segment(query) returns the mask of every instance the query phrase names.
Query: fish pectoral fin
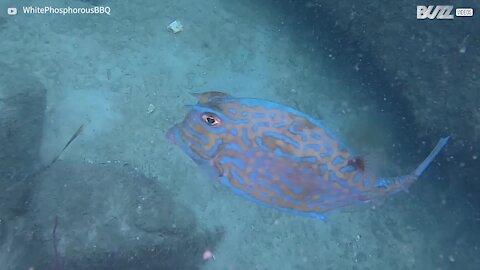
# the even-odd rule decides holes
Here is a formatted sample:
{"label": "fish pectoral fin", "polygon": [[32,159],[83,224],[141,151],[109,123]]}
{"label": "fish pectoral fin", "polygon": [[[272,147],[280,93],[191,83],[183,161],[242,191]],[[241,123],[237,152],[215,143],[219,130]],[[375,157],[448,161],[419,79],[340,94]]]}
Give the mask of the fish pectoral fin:
{"label": "fish pectoral fin", "polygon": [[208,176],[214,179],[223,178],[226,174],[226,173],[223,166],[217,161],[214,159],[212,159],[207,162],[203,162],[199,164],[200,167],[202,171],[206,172]]}
{"label": "fish pectoral fin", "polygon": [[225,176],[225,172],[224,169],[218,160],[218,159],[215,158],[210,161],[210,166],[211,166],[216,169],[215,170],[218,175],[218,177],[222,177]]}

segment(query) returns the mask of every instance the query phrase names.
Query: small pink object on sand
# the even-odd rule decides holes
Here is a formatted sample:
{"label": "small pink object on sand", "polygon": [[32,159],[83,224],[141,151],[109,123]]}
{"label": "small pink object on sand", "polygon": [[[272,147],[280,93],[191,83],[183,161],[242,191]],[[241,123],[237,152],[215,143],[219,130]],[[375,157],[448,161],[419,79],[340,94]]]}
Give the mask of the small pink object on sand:
{"label": "small pink object on sand", "polygon": [[215,260],[215,256],[214,256],[213,252],[212,252],[208,249],[204,251],[203,256],[203,260],[207,260],[211,259]]}

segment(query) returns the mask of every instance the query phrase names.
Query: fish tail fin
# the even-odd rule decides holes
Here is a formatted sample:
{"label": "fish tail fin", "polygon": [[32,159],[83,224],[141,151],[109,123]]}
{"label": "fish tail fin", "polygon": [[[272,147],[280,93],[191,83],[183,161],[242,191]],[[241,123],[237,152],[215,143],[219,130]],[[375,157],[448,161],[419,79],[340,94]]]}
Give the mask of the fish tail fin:
{"label": "fish tail fin", "polygon": [[426,169],[432,162],[447,143],[450,137],[446,137],[440,139],[436,145],[430,153],[420,165],[410,174],[397,177],[389,178],[379,178],[375,180],[375,186],[377,190],[383,193],[394,193],[399,191],[403,191],[407,192],[410,185],[418,179],[418,178]]}
{"label": "fish tail fin", "polygon": [[413,173],[416,177],[419,177],[431,163],[434,160],[441,150],[447,143],[449,139],[449,135],[448,137],[442,138],[441,138],[433,149],[430,153],[421,164],[417,167]]}

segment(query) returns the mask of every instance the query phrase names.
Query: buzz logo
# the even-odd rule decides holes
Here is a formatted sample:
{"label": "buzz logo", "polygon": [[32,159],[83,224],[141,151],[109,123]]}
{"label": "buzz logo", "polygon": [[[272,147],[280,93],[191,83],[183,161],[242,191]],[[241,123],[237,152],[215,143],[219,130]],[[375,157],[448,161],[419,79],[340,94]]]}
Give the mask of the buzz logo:
{"label": "buzz logo", "polygon": [[434,19],[438,19],[449,20],[454,19],[454,15],[452,14],[453,8],[453,6],[447,5],[442,5],[432,6],[434,5],[426,6],[420,5],[418,6],[417,7],[417,19],[422,20],[427,18],[431,20]]}

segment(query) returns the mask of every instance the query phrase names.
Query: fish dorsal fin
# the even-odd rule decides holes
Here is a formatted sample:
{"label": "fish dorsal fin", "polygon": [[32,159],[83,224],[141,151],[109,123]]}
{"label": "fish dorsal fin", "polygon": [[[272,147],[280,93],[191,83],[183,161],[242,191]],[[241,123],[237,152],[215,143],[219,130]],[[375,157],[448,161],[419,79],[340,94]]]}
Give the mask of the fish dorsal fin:
{"label": "fish dorsal fin", "polygon": [[222,98],[233,98],[230,95],[222,92],[216,91],[208,91],[210,92],[196,93],[190,93],[198,99],[198,104],[203,104],[201,105],[214,101],[215,99]]}

